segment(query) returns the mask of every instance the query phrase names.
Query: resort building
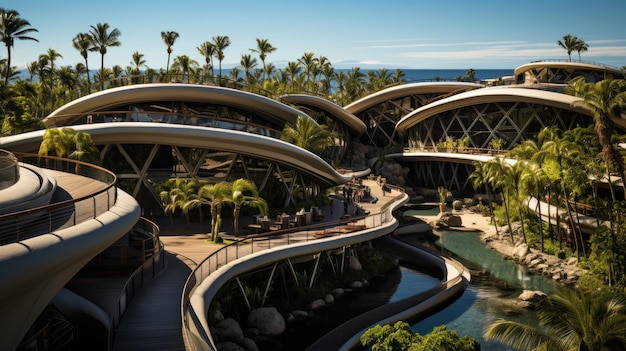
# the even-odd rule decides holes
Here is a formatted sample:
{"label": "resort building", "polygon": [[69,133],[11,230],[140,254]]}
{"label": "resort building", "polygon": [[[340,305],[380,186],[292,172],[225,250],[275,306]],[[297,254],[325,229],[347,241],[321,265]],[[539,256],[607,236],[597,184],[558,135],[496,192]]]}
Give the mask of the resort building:
{"label": "resort building", "polygon": [[[473,194],[468,177],[476,160],[489,160],[497,150],[507,150],[535,136],[545,126],[558,126],[562,131],[592,123],[590,113],[574,104],[578,99],[560,92],[569,80],[582,74],[591,82],[610,76],[624,76],[624,71],[603,66],[577,62],[535,62],[515,69],[515,84],[493,87],[471,82],[435,82],[400,85],[383,90],[342,107],[318,97],[303,95],[286,95],[277,100],[233,89],[189,84],[141,84],[104,90],[73,101],[50,114],[43,122],[49,127],[67,127],[90,134],[104,162],[103,168],[54,158],[28,157],[21,153],[36,154],[45,132],[37,131],[1,138],[0,149],[10,151],[0,158],[0,226],[2,233],[0,251],[0,328],[0,349],[14,349],[38,327],[32,325],[52,305],[64,306],[94,327],[98,335],[105,335],[102,349],[108,349],[112,343],[110,330],[121,316],[105,316],[84,300],[74,311],[65,302],[70,293],[64,289],[65,284],[93,259],[117,244],[134,248],[140,265],[159,258],[158,228],[140,216],[162,216],[163,210],[156,184],[175,178],[213,183],[244,178],[252,181],[267,200],[293,208],[330,188],[349,183],[356,176],[369,175],[371,169],[360,169],[353,173],[341,173],[331,164],[346,160],[354,143],[358,142],[382,150],[389,145],[393,151],[387,156],[410,169],[405,188],[435,188],[442,186],[458,194]],[[296,122],[300,117],[328,127],[335,143],[323,155],[318,155],[279,139],[282,129]],[[214,275],[205,282],[199,274],[194,289],[202,286],[207,295],[191,294],[184,297],[186,304],[199,304],[185,318],[193,319],[183,332],[200,344],[212,340],[206,326],[208,309],[203,309],[216,292],[210,283],[224,280]],[[337,240],[303,244],[297,248],[298,254],[309,255],[342,248],[389,234],[396,229],[389,207],[377,226]],[[256,265],[227,266],[233,276]],[[285,260],[291,255],[289,251],[267,250]],[[267,265],[273,260],[257,252],[255,259]],[[399,196],[394,203],[401,203],[407,199]],[[624,123],[615,120],[617,127],[624,128]]]}

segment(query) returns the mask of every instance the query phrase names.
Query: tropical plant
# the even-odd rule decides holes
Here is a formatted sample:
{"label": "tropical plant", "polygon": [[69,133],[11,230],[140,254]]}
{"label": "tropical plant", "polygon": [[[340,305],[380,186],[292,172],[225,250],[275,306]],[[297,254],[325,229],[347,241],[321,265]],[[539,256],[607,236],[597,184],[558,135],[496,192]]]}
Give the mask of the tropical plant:
{"label": "tropical plant", "polygon": [[225,182],[220,182],[215,184],[208,184],[201,187],[199,189],[196,196],[188,200],[184,205],[184,209],[188,210],[195,207],[199,207],[203,205],[210,205],[211,220],[211,233],[212,231],[211,240],[217,243],[221,221],[221,213],[223,205],[228,199],[232,198],[232,184]]}
{"label": "tropical plant", "polygon": [[161,37],[165,44],[167,48],[167,52],[168,56],[167,57],[166,74],[170,73],[169,72],[169,66],[171,53],[173,52],[172,46],[173,46],[175,42],[179,37],[179,33],[175,31],[162,31],[161,33]]}
{"label": "tropical plant", "polygon": [[562,40],[558,40],[557,43],[560,47],[564,48],[567,52],[570,63],[571,61],[571,52],[576,51],[579,41],[577,37],[569,34],[563,36]]}
{"label": "tropical plant", "polygon": [[[595,130],[598,136],[607,170],[607,175],[610,175],[611,170],[616,171],[622,180],[626,179],[625,176],[624,159],[613,143],[613,137],[615,133],[612,125],[611,118],[620,118],[621,112],[626,110],[626,81],[619,79],[607,79],[594,83],[585,81],[584,77],[578,77],[571,81],[566,92],[583,99],[573,104],[589,110],[593,113]],[[624,187],[624,193],[626,197],[626,187]],[[613,199],[615,202],[615,197],[613,194]]]}
{"label": "tropical plant", "polygon": [[264,39],[256,38],[257,45],[257,49],[250,49],[251,51],[259,54],[259,57],[262,62],[263,69],[264,75],[263,79],[265,80],[267,76],[266,74],[267,70],[266,64],[265,60],[268,54],[273,52],[277,50],[277,48],[272,46],[269,42],[268,39]]}
{"label": "tropical plant", "polygon": [[85,61],[85,68],[87,80],[88,88],[88,93],[90,93],[90,76],[88,62],[88,53],[93,44],[92,43],[90,35],[87,33],[79,33],[73,38],[72,43],[73,47],[78,51]]}
{"label": "tropical plant", "polygon": [[38,42],[36,38],[30,36],[31,33],[39,31],[37,29],[30,27],[30,23],[26,20],[20,17],[19,13],[14,10],[7,10],[0,7],[0,39],[7,48],[7,57],[6,66],[4,74],[5,81],[4,82],[6,86],[9,80],[11,68],[11,50],[14,46],[15,40],[32,40]]}
{"label": "tropical plant", "polygon": [[213,74],[212,57],[216,54],[216,49],[215,45],[208,41],[204,41],[197,49],[198,51],[205,59],[205,74],[210,74],[211,80],[213,80]]}
{"label": "tropical plant", "polygon": [[493,198],[491,188],[491,181],[489,173],[489,165],[485,162],[477,161],[473,162],[474,167],[474,171],[470,174],[469,179],[471,179],[476,190],[483,186],[485,187],[487,193],[489,209],[492,223],[493,223],[497,234],[498,234],[498,228],[495,216],[492,202]]}
{"label": "tropical plant", "polygon": [[265,200],[261,198],[255,185],[251,181],[241,178],[234,181],[232,184],[231,198],[227,200],[233,204],[234,234],[237,235],[239,226],[239,217],[241,212],[241,208],[245,206],[258,208],[261,215],[267,215],[268,211],[268,206]]}
{"label": "tropical plant", "polygon": [[579,61],[581,61],[581,55],[580,57],[581,52],[585,52],[589,49],[589,45],[585,42],[584,41],[579,39],[576,43],[575,47],[575,51],[577,51],[579,57]]}
{"label": "tropical plant", "polygon": [[400,321],[392,325],[377,325],[365,331],[360,338],[361,344],[366,347],[370,347],[372,351],[419,351],[423,350],[468,351],[480,351],[480,344],[473,338],[466,336],[461,337],[456,331],[448,330],[445,325],[438,326],[433,328],[432,332],[423,336],[413,331],[408,323]]}
{"label": "tropical plant", "polygon": [[622,350],[626,349],[626,302],[622,295],[613,294],[605,298],[599,298],[596,294],[579,289],[575,290],[563,289],[546,298],[540,306],[539,316],[539,326],[532,326],[505,320],[499,320],[487,326],[484,335],[486,340],[497,340],[518,350],[552,350],[559,351],[582,350],[591,351]]}
{"label": "tropical plant", "polygon": [[286,141],[300,147],[319,155],[329,146],[333,145],[331,134],[324,126],[320,126],[311,119],[303,116],[298,116],[294,124],[287,123],[281,134],[281,140]]}
{"label": "tropical plant", "polygon": [[93,47],[88,51],[98,51],[101,55],[101,66],[100,71],[101,85],[101,89],[104,89],[104,80],[105,76],[104,67],[104,57],[107,52],[108,47],[116,47],[121,46],[121,42],[117,38],[122,34],[117,28],[113,29],[109,32],[110,26],[108,23],[99,23],[95,26],[92,25],[89,33]]}
{"label": "tropical plant", "polygon": [[219,62],[219,85],[222,86],[222,62],[224,58],[224,51],[231,43],[231,42],[228,36],[216,36],[212,38],[213,40],[213,44],[215,48],[217,57]]}

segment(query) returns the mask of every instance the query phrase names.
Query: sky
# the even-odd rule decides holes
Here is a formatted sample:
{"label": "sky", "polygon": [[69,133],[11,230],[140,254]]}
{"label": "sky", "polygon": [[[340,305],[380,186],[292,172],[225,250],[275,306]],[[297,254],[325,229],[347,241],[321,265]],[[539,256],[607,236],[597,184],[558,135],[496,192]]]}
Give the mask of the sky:
{"label": "sky", "polygon": [[[626,66],[626,1],[622,0],[522,0],[337,0],[333,1],[265,0],[122,1],[64,0],[3,0],[0,7],[16,11],[38,31],[31,35],[40,41],[16,41],[12,51],[11,65],[21,68],[52,48],[64,57],[54,62],[56,66],[71,65],[85,61],[71,43],[77,33],[88,32],[99,23],[107,23],[121,32],[119,47],[109,47],[104,59],[104,66],[120,65],[123,69],[131,64],[133,52],[139,51],[148,66],[157,70],[167,66],[166,46],[161,37],[161,31],[176,31],[180,35],[172,48],[171,60],[180,55],[187,55],[203,66],[204,60],[196,48],[216,36],[227,35],[232,44],[224,50],[223,69],[238,65],[243,54],[258,55],[250,50],[256,47],[256,38],[267,39],[277,50],[267,56],[266,61],[280,68],[311,51],[316,57],[325,56],[335,68],[442,69],[512,69],[535,60],[567,60],[567,52],[556,43],[568,34],[575,35],[589,45],[588,51],[581,53],[582,60],[618,67]],[[89,68],[100,68],[100,54],[92,51],[89,55]],[[0,58],[7,58],[6,46],[0,48]],[[578,54],[574,52],[571,59],[578,60]]]}

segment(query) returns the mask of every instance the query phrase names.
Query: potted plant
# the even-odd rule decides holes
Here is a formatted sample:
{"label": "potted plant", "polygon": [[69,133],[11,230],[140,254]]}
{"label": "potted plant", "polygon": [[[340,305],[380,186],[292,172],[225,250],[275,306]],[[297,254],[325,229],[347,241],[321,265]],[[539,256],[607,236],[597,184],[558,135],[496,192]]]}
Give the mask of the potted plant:
{"label": "potted plant", "polygon": [[440,210],[441,212],[445,212],[446,202],[448,195],[448,190],[444,187],[439,186],[438,189],[440,203],[439,204]]}

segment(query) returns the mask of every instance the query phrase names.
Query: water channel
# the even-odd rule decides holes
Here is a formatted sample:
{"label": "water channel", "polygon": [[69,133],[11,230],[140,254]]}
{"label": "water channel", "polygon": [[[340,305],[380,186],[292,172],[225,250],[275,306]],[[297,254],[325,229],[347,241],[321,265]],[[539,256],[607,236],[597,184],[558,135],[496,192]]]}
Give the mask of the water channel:
{"label": "water channel", "polygon": [[[480,341],[482,351],[515,350],[496,342],[486,342],[482,336],[484,327],[498,319],[506,319],[533,325],[537,324],[536,314],[522,309],[517,306],[518,297],[522,290],[539,290],[549,294],[554,291],[556,283],[548,277],[532,274],[528,270],[485,246],[479,239],[480,233],[459,231],[445,231],[437,233],[440,237],[436,243],[441,249],[464,264],[471,272],[471,282],[462,296],[450,305],[433,315],[413,325],[412,329],[423,335],[429,333],[433,327],[445,324],[448,329],[457,331],[461,336],[468,335]],[[415,292],[424,290],[435,284],[438,280],[420,272],[403,268],[401,281],[390,301],[395,301]]]}

